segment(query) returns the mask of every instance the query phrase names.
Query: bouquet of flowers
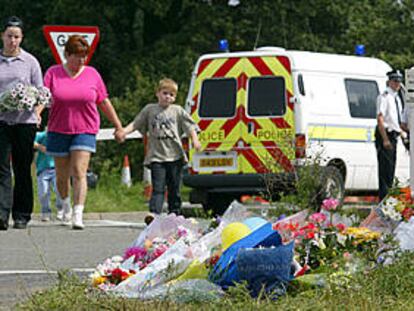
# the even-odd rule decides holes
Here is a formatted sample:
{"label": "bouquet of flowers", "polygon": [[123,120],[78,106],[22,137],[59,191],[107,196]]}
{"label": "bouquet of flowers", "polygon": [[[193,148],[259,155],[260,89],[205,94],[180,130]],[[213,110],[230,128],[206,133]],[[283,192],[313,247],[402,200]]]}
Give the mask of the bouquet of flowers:
{"label": "bouquet of flowers", "polygon": [[319,212],[309,215],[305,222],[300,224],[295,222],[283,223],[277,223],[272,227],[281,234],[283,243],[288,243],[293,240],[295,241],[296,260],[304,267],[312,269],[324,270],[323,266],[336,266],[341,263],[344,263],[344,255],[360,252],[366,252],[370,260],[375,260],[375,255],[378,245],[380,234],[365,228],[359,228],[347,227],[341,223],[333,224],[333,214],[336,210],[339,202],[333,199],[328,199],[323,202],[322,207],[323,212]]}
{"label": "bouquet of flowers", "polygon": [[107,290],[114,287],[139,271],[144,269],[152,262],[163,254],[178,240],[183,237],[186,237],[189,233],[185,227],[179,226],[176,232],[167,239],[159,237],[157,237],[151,240],[147,239],[142,247],[138,246],[129,247],[125,251],[123,257],[119,256],[115,256],[105,260],[103,264],[98,265],[94,272],[90,275],[93,285],[103,290]]}
{"label": "bouquet of flowers", "polygon": [[188,235],[188,231],[185,227],[179,226],[177,232],[171,236],[167,239],[159,237],[157,237],[151,240],[147,239],[144,243],[144,247],[134,246],[126,249],[124,256],[124,260],[127,260],[129,258],[134,257],[134,263],[138,264],[139,268],[142,269],[146,267],[150,263],[156,259],[164,253],[172,245],[179,239]]}
{"label": "bouquet of flowers", "polygon": [[104,290],[108,290],[109,288],[114,287],[118,284],[125,280],[136,273],[136,272],[131,265],[130,262],[124,262],[123,257],[119,256],[113,256],[113,257],[106,259],[103,263],[98,265],[95,270],[90,276],[92,280],[92,285],[100,288]]}
{"label": "bouquet of flowers", "polygon": [[17,83],[14,87],[0,94],[0,112],[25,111],[31,111],[35,106],[42,105],[48,105],[51,99],[51,95],[50,90],[44,87],[37,88],[33,86],[24,85],[23,83]]}
{"label": "bouquet of flowers", "polygon": [[399,222],[404,221],[408,221],[414,214],[414,206],[413,202],[411,198],[411,193],[410,188],[403,188],[399,189],[393,189],[387,197],[381,202],[376,210],[377,215],[381,217],[381,219],[395,227]]}

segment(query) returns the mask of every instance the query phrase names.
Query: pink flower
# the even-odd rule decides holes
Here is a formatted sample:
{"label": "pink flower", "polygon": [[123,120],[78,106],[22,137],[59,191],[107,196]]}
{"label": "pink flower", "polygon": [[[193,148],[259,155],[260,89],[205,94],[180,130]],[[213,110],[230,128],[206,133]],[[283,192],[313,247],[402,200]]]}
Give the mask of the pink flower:
{"label": "pink flower", "polygon": [[338,231],[342,232],[343,231],[347,228],[346,227],[343,223],[340,223],[336,224],[336,229],[337,227]]}
{"label": "pink flower", "polygon": [[179,226],[178,229],[178,237],[181,237],[179,238],[187,236],[188,232],[187,229],[181,226]]}
{"label": "pink flower", "polygon": [[136,263],[147,255],[147,251],[145,248],[139,247],[131,247],[126,249],[123,257],[125,260],[131,257],[131,256],[135,256],[134,262]]}
{"label": "pink flower", "polygon": [[344,252],[346,253],[343,253],[343,256],[344,260],[349,262],[349,260],[350,262],[352,258],[352,254],[348,252]]}
{"label": "pink flower", "polygon": [[166,251],[167,251],[169,247],[167,245],[161,244],[152,252],[150,260],[149,259],[148,263],[151,262],[159,257]]}
{"label": "pink flower", "polygon": [[331,211],[336,210],[336,209],[339,204],[339,200],[330,198],[328,199],[323,200],[322,205],[322,209],[326,210],[327,211]]}
{"label": "pink flower", "polygon": [[304,229],[299,229],[299,230],[293,233],[293,237],[296,238],[302,236],[304,236],[306,232]]}
{"label": "pink flower", "polygon": [[325,215],[322,213],[315,213],[313,214],[308,218],[312,221],[316,223],[319,223],[320,224],[326,221],[326,215]]}

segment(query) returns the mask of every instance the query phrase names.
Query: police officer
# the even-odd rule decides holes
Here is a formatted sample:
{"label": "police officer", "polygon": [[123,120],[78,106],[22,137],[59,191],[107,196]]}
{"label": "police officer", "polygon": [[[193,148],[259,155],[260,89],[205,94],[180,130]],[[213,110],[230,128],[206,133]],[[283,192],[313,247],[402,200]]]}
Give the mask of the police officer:
{"label": "police officer", "polygon": [[400,97],[398,95],[403,77],[402,73],[398,70],[393,70],[387,73],[388,78],[386,90],[377,97],[377,125],[375,135],[376,139],[375,143],[377,151],[378,165],[379,189],[379,197],[381,201],[387,194],[392,185],[395,173],[397,144],[397,139],[402,133],[405,134],[401,128],[402,118],[403,104]]}

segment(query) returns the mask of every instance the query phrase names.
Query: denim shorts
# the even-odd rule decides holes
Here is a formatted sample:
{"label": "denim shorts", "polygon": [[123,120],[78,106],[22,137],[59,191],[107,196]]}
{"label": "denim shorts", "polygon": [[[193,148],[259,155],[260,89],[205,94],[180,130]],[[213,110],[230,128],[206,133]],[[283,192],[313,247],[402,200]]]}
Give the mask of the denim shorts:
{"label": "denim shorts", "polygon": [[46,143],[47,154],[52,156],[61,157],[68,156],[71,151],[78,150],[89,151],[87,152],[96,153],[96,135],[92,134],[65,134],[53,132],[48,132],[47,137],[47,145]]}

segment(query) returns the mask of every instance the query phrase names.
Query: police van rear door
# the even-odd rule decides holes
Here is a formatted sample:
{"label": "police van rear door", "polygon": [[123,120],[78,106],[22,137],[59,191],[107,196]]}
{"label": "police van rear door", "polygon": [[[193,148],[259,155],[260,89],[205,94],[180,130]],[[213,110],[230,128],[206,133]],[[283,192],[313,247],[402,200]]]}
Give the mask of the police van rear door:
{"label": "police van rear door", "polygon": [[222,57],[213,56],[203,58],[199,61],[192,84],[191,115],[201,129],[199,136],[203,149],[201,153],[190,152],[193,173],[242,173],[249,174],[264,173],[277,170],[289,171],[293,170],[292,161],[295,155],[293,144],[295,136],[292,99],[293,91],[290,62],[287,56],[257,56],[257,52],[227,55]]}
{"label": "police van rear door", "polygon": [[202,145],[202,152],[195,153],[194,150],[190,150],[190,160],[193,174],[207,174],[220,173],[225,174],[241,172],[241,164],[237,150],[237,143],[240,138],[240,112],[238,108],[242,100],[243,94],[238,91],[238,78],[241,70],[239,57],[226,57],[216,58],[203,57],[199,60],[196,70],[196,74],[192,81],[191,100],[191,115],[200,128],[199,139]]}
{"label": "police van rear door", "polygon": [[246,78],[245,84],[247,92],[247,99],[244,104],[244,114],[241,129],[244,145],[243,151],[245,158],[243,169],[243,173],[288,172],[293,170],[293,162],[295,155],[294,143],[295,133],[294,122],[293,87],[290,60],[287,56],[265,56],[248,57],[245,61],[245,67],[244,71]]}

